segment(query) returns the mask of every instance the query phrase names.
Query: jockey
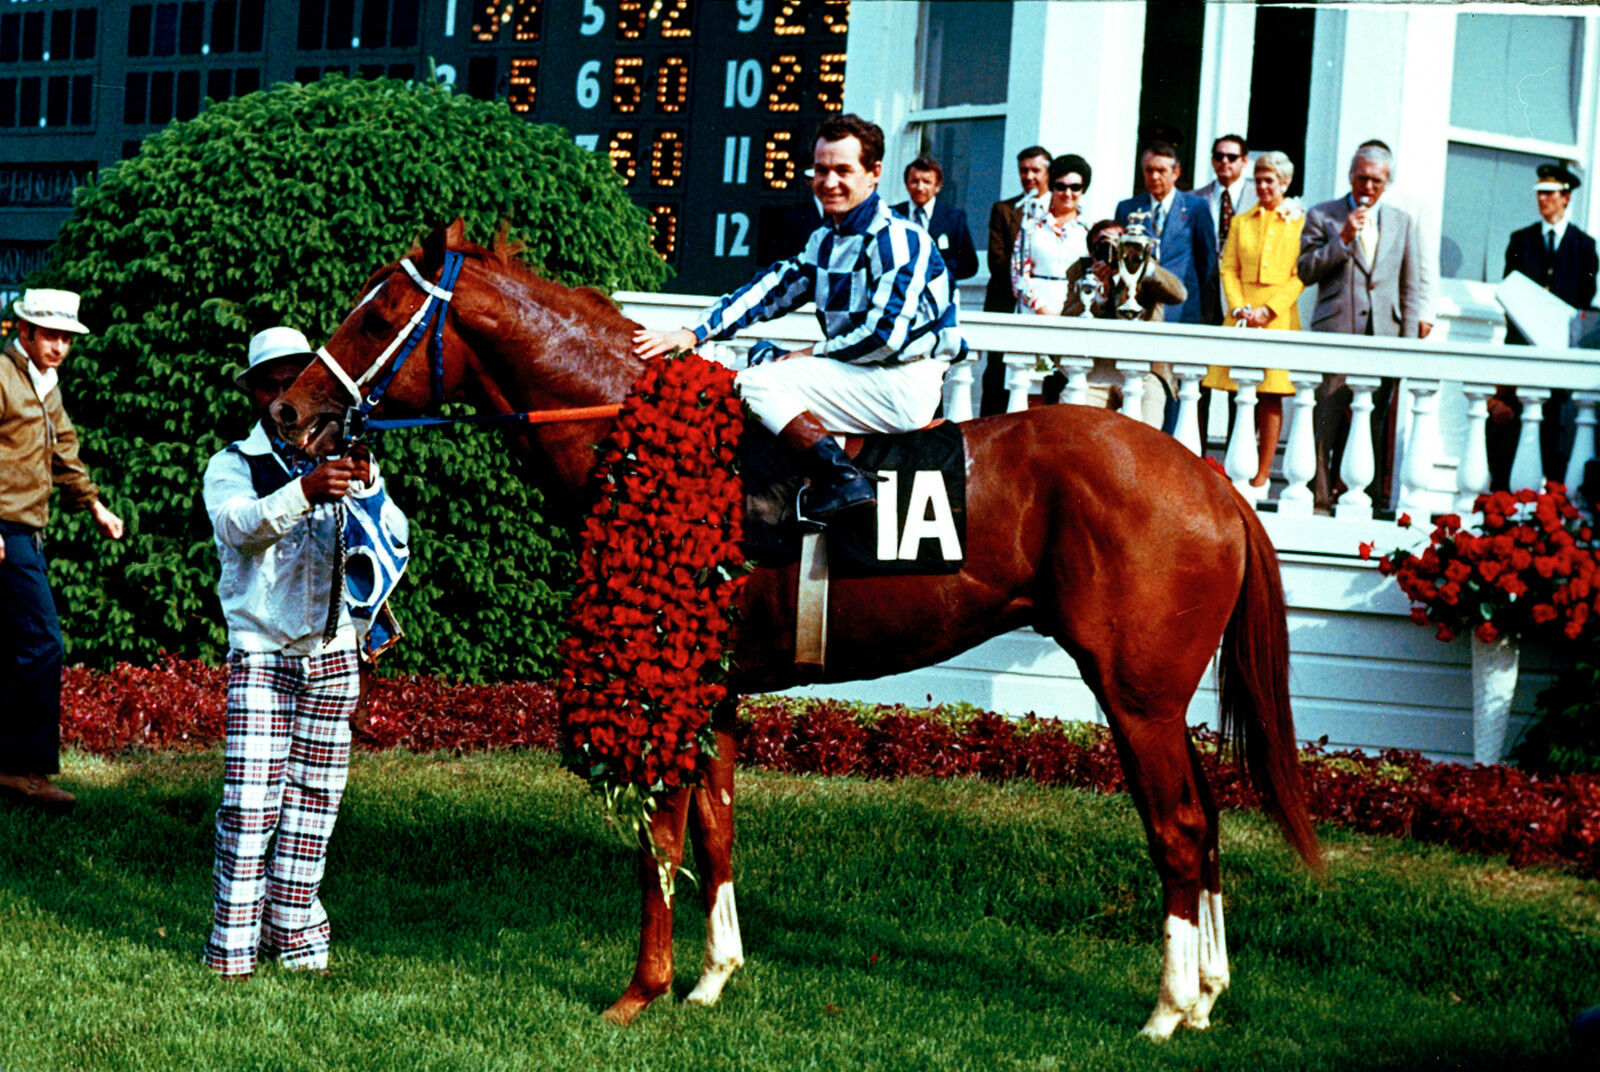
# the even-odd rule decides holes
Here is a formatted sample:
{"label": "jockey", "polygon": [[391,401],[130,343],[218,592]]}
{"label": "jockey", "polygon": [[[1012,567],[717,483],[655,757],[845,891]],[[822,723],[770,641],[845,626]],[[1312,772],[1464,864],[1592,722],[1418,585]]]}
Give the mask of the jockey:
{"label": "jockey", "polygon": [[875,503],[873,483],[854,466],[830,433],[902,432],[925,426],[940,405],[944,373],[951,362],[965,357],[966,345],[959,328],[954,279],[926,231],[891,212],[878,195],[885,136],[877,125],[847,113],[824,121],[816,134],[812,185],[826,218],[798,256],[769,265],[744,287],[715,303],[694,327],[668,332],[641,330],[634,335],[634,355],[649,358],[731,335],[755,321],[775,318],[813,300],[824,337],[821,343],[742,370],[736,380],[749,411],[801,457],[812,482],[802,507],[808,519],[823,520],[845,509]]}

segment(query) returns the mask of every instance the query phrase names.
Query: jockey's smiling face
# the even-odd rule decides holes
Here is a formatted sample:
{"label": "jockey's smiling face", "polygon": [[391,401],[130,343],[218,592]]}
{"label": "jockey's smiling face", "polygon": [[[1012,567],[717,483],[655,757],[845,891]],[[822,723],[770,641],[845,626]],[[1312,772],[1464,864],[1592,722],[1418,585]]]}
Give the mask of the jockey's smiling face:
{"label": "jockey's smiling face", "polygon": [[859,205],[876,189],[882,174],[882,160],[878,161],[869,169],[862,166],[862,146],[859,139],[851,135],[836,141],[818,139],[814,146],[813,191],[820,202],[824,213],[836,222]]}

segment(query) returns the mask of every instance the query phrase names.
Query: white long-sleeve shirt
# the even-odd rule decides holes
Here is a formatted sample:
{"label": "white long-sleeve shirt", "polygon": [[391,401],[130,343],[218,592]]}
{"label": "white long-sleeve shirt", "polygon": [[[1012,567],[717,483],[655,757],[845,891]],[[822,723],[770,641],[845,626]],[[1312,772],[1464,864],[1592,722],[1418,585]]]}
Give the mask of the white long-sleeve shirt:
{"label": "white long-sleeve shirt", "polygon": [[[219,590],[231,647],[239,651],[308,655],[355,646],[357,635],[346,600],[341,597],[337,631],[329,643],[323,640],[332,589],[337,538],[336,504],[310,504],[296,478],[263,498],[256,494],[249,464],[242,455],[268,456],[288,472],[259,423],[247,438],[212,456],[204,476],[203,494],[221,563]],[[370,494],[382,485],[375,462],[370,484],[351,491],[351,495]]]}

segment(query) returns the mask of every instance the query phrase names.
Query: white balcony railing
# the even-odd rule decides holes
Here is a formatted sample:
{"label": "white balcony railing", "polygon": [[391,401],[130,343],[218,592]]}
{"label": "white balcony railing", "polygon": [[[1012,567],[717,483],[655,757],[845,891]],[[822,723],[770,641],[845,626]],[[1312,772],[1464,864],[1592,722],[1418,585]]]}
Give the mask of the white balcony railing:
{"label": "white balcony railing", "polygon": [[[1566,467],[1567,485],[1576,490],[1586,462],[1595,456],[1595,428],[1600,397],[1600,352],[1430,340],[1372,338],[1307,332],[1245,331],[1185,325],[963,312],[962,325],[975,359],[986,352],[1006,354],[1008,409],[1023,409],[1050,368],[1060,369],[1068,381],[1062,402],[1083,401],[1093,359],[1112,362],[1125,383],[1123,409],[1136,415],[1151,362],[1171,363],[1178,386],[1177,438],[1197,451],[1203,441],[1198,422],[1199,385],[1208,365],[1227,365],[1236,384],[1238,413],[1223,464],[1240,487],[1256,472],[1254,413],[1257,386],[1268,368],[1287,369],[1297,394],[1285,400],[1285,440],[1281,468],[1285,484],[1275,504],[1281,517],[1310,517],[1314,511],[1309,483],[1315,470],[1312,428],[1313,393],[1325,373],[1345,374],[1354,396],[1349,436],[1339,476],[1348,489],[1335,508],[1337,519],[1359,521],[1388,506],[1420,516],[1465,509],[1490,483],[1484,435],[1489,399],[1500,384],[1514,385],[1525,406],[1511,477],[1512,487],[1537,487],[1542,479],[1539,432],[1541,404],[1554,388],[1572,389],[1577,415],[1577,441]],[[1393,504],[1372,504],[1361,490],[1371,482],[1378,466],[1371,447],[1372,395],[1384,377],[1400,378]],[[712,299],[692,296],[622,293],[615,296],[629,316],[650,328],[667,329],[691,324]],[[734,340],[713,346],[723,359],[739,366],[744,348],[761,338],[806,345],[820,336],[814,315],[807,310],[754,326]],[[975,361],[954,365],[946,381],[946,415],[959,421],[974,414]]]}

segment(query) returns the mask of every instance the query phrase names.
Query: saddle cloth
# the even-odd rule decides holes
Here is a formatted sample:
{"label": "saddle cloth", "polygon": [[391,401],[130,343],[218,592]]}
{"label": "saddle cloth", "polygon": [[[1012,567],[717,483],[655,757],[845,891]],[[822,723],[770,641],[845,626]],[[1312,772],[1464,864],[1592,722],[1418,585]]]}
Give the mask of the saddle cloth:
{"label": "saddle cloth", "polygon": [[[951,573],[963,567],[966,541],[965,446],[961,426],[950,421],[909,433],[868,436],[845,444],[862,471],[879,476],[877,507],[849,510],[832,518],[826,528],[830,568],[837,575]],[[746,501],[744,533],[746,557],[761,566],[784,566],[799,560],[803,529],[796,517],[796,498],[805,481],[792,454],[759,422],[748,420],[741,441],[740,458]]]}

